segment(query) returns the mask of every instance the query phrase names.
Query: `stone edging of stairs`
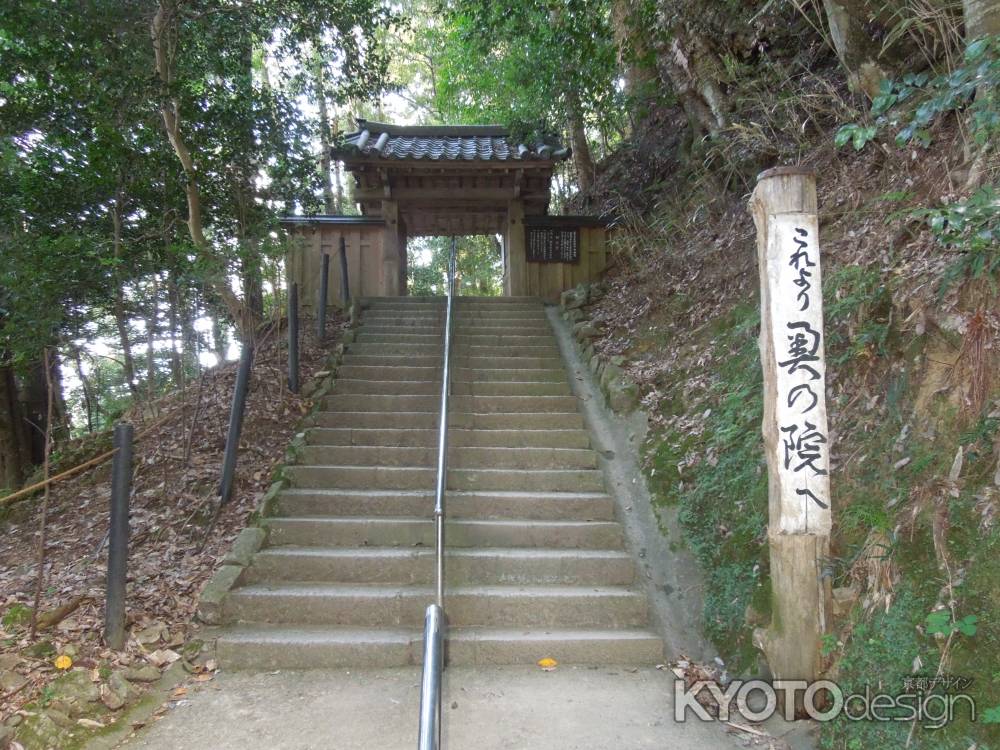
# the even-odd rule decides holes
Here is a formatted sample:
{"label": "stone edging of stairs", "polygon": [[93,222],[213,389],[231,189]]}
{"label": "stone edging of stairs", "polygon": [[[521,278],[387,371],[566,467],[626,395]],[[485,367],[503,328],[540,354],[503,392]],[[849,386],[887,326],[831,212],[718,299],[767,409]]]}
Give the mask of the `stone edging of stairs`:
{"label": "stone edging of stairs", "polygon": [[248,520],[248,524],[238,535],[222,562],[202,590],[196,610],[197,621],[205,625],[220,625],[222,616],[222,602],[231,589],[235,586],[256,552],[262,548],[267,539],[267,531],[259,522],[270,514],[280,493],[292,485],[285,470],[288,465],[294,463],[305,444],[304,429],[320,409],[323,398],[333,389],[337,372],[345,351],[345,344],[352,342],[360,319],[360,305],[356,300],[351,309],[350,327],[344,331],[341,341],[334,345],[324,367],[313,375],[302,387],[301,394],[312,401],[311,409],[298,422],[295,433],[286,450],[283,462],[277,465],[273,472],[273,482]]}
{"label": "stone edging of stairs", "polygon": [[638,386],[628,377],[623,369],[625,359],[620,356],[611,357],[610,361],[605,361],[595,348],[591,340],[600,336],[602,332],[597,324],[588,319],[582,306],[597,301],[604,293],[604,286],[598,284],[581,284],[574,288],[563,292],[560,298],[560,307],[561,315],[572,327],[572,333],[583,358],[599,383],[607,404],[617,414],[625,415],[635,410],[638,405]]}

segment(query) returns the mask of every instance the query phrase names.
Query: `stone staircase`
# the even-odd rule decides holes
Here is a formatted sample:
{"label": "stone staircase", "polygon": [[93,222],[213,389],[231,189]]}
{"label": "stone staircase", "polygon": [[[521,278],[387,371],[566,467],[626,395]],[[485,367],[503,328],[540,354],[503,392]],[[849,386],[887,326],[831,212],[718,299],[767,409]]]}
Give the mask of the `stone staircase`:
{"label": "stone staircase", "polygon": [[[542,303],[526,298],[455,299],[447,513],[447,654],[451,664],[530,664],[547,655],[565,663],[654,664],[662,658],[662,642],[649,628],[646,596],[635,585],[635,570],[594,452]],[[433,597],[433,499],[445,301],[439,298],[386,298],[368,300],[356,338],[344,355],[335,386],[307,434],[307,446],[292,471],[294,487],[280,496],[277,515],[265,520],[269,538],[223,603],[224,626],[216,642],[221,663],[232,669],[398,666],[421,663],[423,612]]]}

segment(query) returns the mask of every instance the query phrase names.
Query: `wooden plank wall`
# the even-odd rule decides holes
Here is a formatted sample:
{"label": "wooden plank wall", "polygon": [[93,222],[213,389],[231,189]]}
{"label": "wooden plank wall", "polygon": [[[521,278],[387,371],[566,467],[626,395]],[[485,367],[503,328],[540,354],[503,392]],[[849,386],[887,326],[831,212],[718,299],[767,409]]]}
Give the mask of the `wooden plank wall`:
{"label": "wooden plank wall", "polygon": [[561,263],[527,263],[527,289],[525,294],[538,297],[546,301],[557,302],[562,291],[572,288],[582,283],[599,281],[607,265],[606,230],[601,227],[580,227],[580,258],[577,264]]}
{"label": "wooden plank wall", "polygon": [[382,272],[382,239],[385,227],[378,225],[315,225],[292,229],[291,233],[298,241],[286,257],[286,267],[289,280],[298,282],[300,303],[304,310],[313,311],[318,301],[323,252],[330,254],[330,268],[328,292],[328,305],[341,306],[341,270],[339,254],[340,237],[345,237],[348,263],[348,274],[351,297],[355,298],[384,295]]}

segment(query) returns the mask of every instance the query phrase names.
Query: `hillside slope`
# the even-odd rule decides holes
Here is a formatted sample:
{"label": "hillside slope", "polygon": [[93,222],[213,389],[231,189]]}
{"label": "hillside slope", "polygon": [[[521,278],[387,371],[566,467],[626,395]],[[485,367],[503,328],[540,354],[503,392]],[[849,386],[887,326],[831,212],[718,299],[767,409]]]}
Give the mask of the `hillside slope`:
{"label": "hillside slope", "polygon": [[[833,146],[840,120],[833,115],[800,143],[799,157],[758,154],[758,166],[795,162],[814,168],[818,177],[826,320],[833,494],[836,527],[831,568],[844,608],[827,640],[828,674],[853,690],[871,682],[897,694],[911,676],[958,675],[974,679],[968,690],[981,713],[1000,704],[1000,563],[1000,534],[995,519],[1000,492],[1000,394],[996,276],[971,266],[976,254],[960,243],[946,248],[924,208],[960,204],[967,196],[969,141],[954,113],[935,119],[930,147],[898,147],[885,138],[856,151]],[[759,323],[755,231],[746,206],[753,179],[747,179],[747,159],[732,173],[710,164],[684,167],[672,154],[669,133],[659,151],[654,148],[671,112],[650,119],[604,165],[595,190],[579,202],[615,216],[616,265],[584,311],[602,332],[593,345],[603,360],[624,357],[623,368],[636,383],[652,429],[644,447],[646,476],[662,506],[678,505],[685,539],[707,575],[704,626],[724,657],[740,671],[757,672],[752,630],[768,620],[767,480],[761,435],[762,387],[757,341]],[[903,747],[912,729],[911,722],[838,722],[823,726],[824,748]],[[937,731],[916,727],[910,747],[967,749],[997,745],[1000,735],[993,723],[971,723],[962,711],[956,721]],[[823,80],[811,76],[791,84],[782,96],[805,100]],[[986,267],[995,262],[996,246],[986,250]],[[837,89],[831,68],[827,90]]]}
{"label": "hillside slope", "polygon": [[[186,388],[122,415],[135,429],[126,611],[128,640],[122,652],[109,649],[103,643],[110,461],[53,485],[48,509],[47,540],[40,613],[52,613],[65,607],[62,618],[30,639],[28,626],[38,574],[38,535],[42,506],[40,494],[0,507],[0,727],[0,747],[4,747],[15,727],[18,741],[27,748],[68,747],[67,730],[75,743],[87,740],[87,729],[114,725],[124,704],[135,704],[166,667],[179,660],[198,681],[211,680],[215,666],[195,663],[201,647],[193,617],[201,590],[220,564],[266,492],[297,425],[312,404],[304,394],[292,394],[285,386],[287,347],[281,327],[273,323],[259,335],[248,396],[233,495],[228,505],[218,508],[218,486],[238,362],[227,362],[208,370]],[[333,314],[330,339],[321,346],[313,334],[301,337],[300,364],[304,384],[322,367],[347,322]],[[53,475],[103,453],[110,446],[109,432],[85,437],[57,456]]]}

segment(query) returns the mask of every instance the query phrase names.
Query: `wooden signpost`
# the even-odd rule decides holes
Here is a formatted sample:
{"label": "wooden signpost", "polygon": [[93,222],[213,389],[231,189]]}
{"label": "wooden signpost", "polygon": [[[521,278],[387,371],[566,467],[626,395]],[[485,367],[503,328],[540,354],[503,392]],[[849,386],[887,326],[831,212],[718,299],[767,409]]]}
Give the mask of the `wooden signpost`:
{"label": "wooden signpost", "polygon": [[772,589],[772,618],[770,628],[755,631],[755,642],[763,650],[775,679],[816,679],[819,675],[821,638],[825,630],[830,582],[825,573],[831,526],[829,459],[830,453],[825,394],[825,365],[821,275],[815,175],[807,169],[784,167],[762,172],[749,204],[756,224],[761,297],[760,351],[764,378],[764,413],[762,425],[769,475],[769,539]]}

